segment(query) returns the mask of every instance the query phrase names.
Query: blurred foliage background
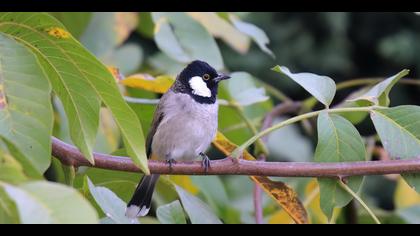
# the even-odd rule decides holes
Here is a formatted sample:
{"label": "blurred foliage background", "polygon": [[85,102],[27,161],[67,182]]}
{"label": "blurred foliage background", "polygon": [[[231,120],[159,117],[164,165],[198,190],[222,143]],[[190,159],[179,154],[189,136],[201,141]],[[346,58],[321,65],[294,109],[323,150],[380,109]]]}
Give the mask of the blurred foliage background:
{"label": "blurred foliage background", "polygon": [[[154,76],[163,75],[175,76],[185,65],[189,57],[198,57],[206,60],[219,69],[231,72],[233,79],[224,83],[220,89],[220,98],[241,104],[240,113],[229,107],[220,106],[219,130],[237,144],[241,144],[253,135],[248,123],[258,128],[263,117],[272,107],[280,102],[282,97],[274,94],[272,88],[285,94],[294,100],[302,100],[310,96],[299,86],[290,80],[283,79],[269,69],[276,65],[283,65],[295,72],[309,72],[332,77],[336,83],[357,78],[386,78],[405,68],[410,69],[410,78],[418,78],[420,66],[420,16],[412,13],[292,12],[287,13],[265,12],[220,13],[205,16],[193,13],[176,15],[171,21],[172,27],[159,19],[159,14],[143,13],[64,13],[54,12],[50,14],[59,19],[74,36],[106,65],[119,68],[124,77],[140,73],[147,73]],[[169,190],[166,181],[171,180],[207,203],[224,223],[255,223],[252,193],[255,184],[246,176],[215,176],[197,177],[171,176],[160,181],[154,200],[154,208],[173,202],[177,197],[173,190]],[[406,185],[398,176],[368,176],[365,181],[361,195],[384,223],[420,223],[420,196]],[[316,143],[316,134],[307,133],[300,125],[291,125],[271,134],[268,141],[269,156],[267,161],[312,161]],[[84,176],[89,177],[95,185],[108,188],[124,201],[128,201],[140,177],[136,174],[88,168],[79,168],[74,183],[101,213],[104,208],[92,199],[88,189],[94,195],[93,187]],[[284,181],[296,190],[308,211],[312,223],[327,223],[327,218],[322,213],[319,206],[319,193],[315,180],[306,178],[273,178]],[[101,120],[95,151],[123,155],[121,136],[108,110],[102,109]],[[396,86],[391,95],[392,106],[402,104],[420,105],[419,86]],[[263,194],[264,221],[268,223],[291,223],[290,219],[271,198]],[[54,99],[56,122],[53,135],[71,144],[66,117],[59,99]],[[333,222],[348,223],[352,221],[351,213],[356,213],[358,223],[373,223],[367,213],[360,206],[356,212],[354,202],[347,207],[336,212]],[[148,132],[155,106],[131,103],[130,105],[141,120],[144,132]],[[53,159],[53,164],[46,174],[48,180],[66,183],[66,173],[57,160]],[[155,99],[161,95],[148,91],[120,86],[123,93],[128,97]],[[357,125],[361,134],[366,137],[374,133],[373,124],[366,120]],[[174,29],[173,25],[177,26],[174,33],[186,51],[178,50],[166,33]],[[352,90],[340,90],[334,103],[338,103],[349,95]],[[142,219],[143,223],[158,223],[154,210],[150,216]],[[209,153],[210,157],[224,157],[221,153],[213,149]],[[115,196],[107,192],[104,196],[117,201]],[[103,223],[110,222],[103,213]],[[162,35],[156,34],[157,23],[159,28]],[[276,122],[287,119],[281,116]],[[228,19],[231,24],[225,25]]]}
{"label": "blurred foliage background", "polygon": [[[249,13],[235,13],[241,20],[256,25],[266,33],[270,41],[268,47],[276,57],[274,58],[261,49],[257,43],[244,43],[245,50],[238,47],[239,40],[229,44],[229,39],[233,38],[234,34],[220,35],[216,39],[226,68],[230,71],[243,71],[259,79],[248,79],[250,84],[254,83],[260,86],[260,81],[270,84],[293,99],[302,100],[308,96],[301,87],[289,80],[282,80],[269,69],[275,65],[285,65],[293,71],[304,71],[329,76],[337,82],[358,78],[385,78],[405,68],[411,69],[409,78],[417,78],[420,65],[420,48],[417,42],[420,38],[420,17],[414,13],[320,12],[291,12],[287,13],[271,12],[251,12]],[[52,13],[90,50],[105,63],[120,68],[124,75],[147,72],[153,75],[165,74],[176,75],[184,65],[173,60],[160,50],[153,37],[154,22],[150,13],[139,13],[139,18],[121,19],[113,13],[75,13],[71,17],[67,14]],[[202,177],[193,177],[187,180],[175,177],[173,178],[184,186],[201,189],[200,196],[210,204],[227,223],[253,223],[252,182],[246,177],[234,177],[213,177],[205,182]],[[420,199],[417,194],[395,178],[378,176],[366,178],[362,194],[372,208],[382,213],[378,214],[383,221],[397,222],[409,219],[410,223],[416,222],[420,214],[416,214],[405,217],[408,213],[397,213],[404,207],[411,206],[409,213],[416,209]],[[272,134],[269,139],[270,156],[268,161],[312,161],[315,142],[315,137],[305,136],[300,126],[290,126]],[[87,170],[92,181],[99,185],[102,183],[118,193],[126,202],[139,176],[92,169]],[[236,113],[229,108],[221,107],[220,130],[239,145],[253,134],[248,130]],[[396,86],[391,95],[392,105],[407,104],[420,105],[419,88],[412,86]],[[264,210],[266,223],[287,223],[291,221],[268,196],[264,196]],[[252,121],[259,121],[270,108],[279,101],[275,96],[267,101],[245,107],[245,114]],[[304,202],[310,194],[311,180],[295,178],[281,179],[291,185],[298,191]],[[147,132],[153,111],[153,107],[146,105],[131,104],[143,123],[143,129]],[[316,203],[308,202],[312,222],[327,222]],[[106,184],[102,178],[107,175],[118,175],[127,181],[127,186],[119,184]],[[97,151],[113,152],[119,145],[115,142],[110,146],[99,137]],[[240,84],[233,81],[231,85],[227,84],[223,85],[220,97],[225,98],[232,97],[231,90]],[[155,94],[128,88],[128,94],[133,97],[156,98]],[[371,124],[367,121],[358,125],[361,135],[368,135],[374,132]],[[372,222],[364,211],[360,209],[358,222]],[[337,222],[344,223],[348,217],[343,213],[338,216]],[[351,92],[343,89],[337,97],[343,99]],[[156,198],[160,204],[167,202],[162,192]],[[212,53],[207,48],[201,48],[200,54]],[[221,157],[220,153],[213,150],[210,155]],[[207,30],[217,35],[218,31]]]}

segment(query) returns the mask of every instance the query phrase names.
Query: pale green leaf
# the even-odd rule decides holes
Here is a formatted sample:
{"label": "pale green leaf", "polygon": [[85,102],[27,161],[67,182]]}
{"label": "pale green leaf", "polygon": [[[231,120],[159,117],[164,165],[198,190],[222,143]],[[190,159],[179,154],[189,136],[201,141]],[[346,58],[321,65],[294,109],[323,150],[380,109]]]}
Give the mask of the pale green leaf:
{"label": "pale green leaf", "polygon": [[98,218],[96,212],[92,206],[85,200],[81,194],[74,189],[63,186],[58,184],[45,182],[31,182],[22,185],[16,186],[0,183],[6,193],[15,203],[19,212],[20,222],[24,224],[93,224],[98,223]]}
{"label": "pale green leaf", "polygon": [[[385,109],[377,109],[371,112],[371,117],[382,143],[384,147],[391,157],[395,159],[406,159],[418,157],[420,154],[420,125],[418,125],[420,121],[420,107],[409,105]],[[420,192],[420,176],[417,174],[404,174],[403,176],[410,186]]]}
{"label": "pale green leaf", "polygon": [[331,103],[335,95],[336,91],[336,87],[335,82],[331,78],[326,76],[322,76],[310,73],[291,73],[287,67],[281,66],[275,66],[272,70],[279,73],[285,77],[293,80],[314,96],[316,99],[328,107]]}
{"label": "pale green leaf", "polygon": [[184,212],[182,207],[179,201],[177,200],[173,202],[166,205],[160,206],[157,210],[157,217],[161,224],[186,224],[186,221]]}
{"label": "pale green leaf", "polygon": [[254,42],[258,45],[261,50],[266,53],[270,56],[274,58],[275,56],[271,50],[266,46],[268,45],[270,41],[268,37],[264,31],[258,27],[250,23],[244,22],[242,21],[237,17],[231,14],[229,18],[232,22],[235,27],[241,32],[247,35],[252,38]]}
{"label": "pale green leaf", "polygon": [[202,201],[198,198],[192,195],[180,187],[179,186],[175,186],[183,206],[189,217],[192,224],[220,224],[222,223],[209,207]]}
{"label": "pale green leaf", "polygon": [[51,139],[53,120],[53,114],[50,99],[51,87],[36,58],[31,51],[3,34],[0,34],[0,137],[6,140],[18,149],[27,163],[40,174],[44,173],[50,164],[51,160]]}
{"label": "pale green leaf", "polygon": [[88,177],[86,177],[87,179],[89,190],[95,200],[107,217],[111,219],[116,223],[121,224],[136,224],[138,223],[137,219],[131,219],[125,216],[126,206],[125,202],[120,199],[117,195],[110,190],[104,187],[97,187],[92,183]]}
{"label": "pale green leaf", "polygon": [[[235,28],[235,27],[216,13],[214,12],[189,12],[188,14],[193,18],[202,24],[214,37],[222,39],[226,43],[232,48],[238,52],[244,54],[249,50],[250,44],[250,38],[244,33]],[[254,41],[256,38],[261,39],[262,44],[261,46],[268,50],[268,51],[272,56],[272,52],[267,49],[264,42],[268,43],[268,39],[263,31],[262,34],[252,34],[255,36]],[[259,46],[260,44],[258,40]]]}
{"label": "pale green leaf", "polygon": [[170,57],[174,60],[183,63],[187,63],[194,60],[200,60],[205,61],[215,68],[217,71],[224,68],[223,60],[219,49],[214,39],[206,29],[201,25],[185,13],[177,12],[155,12],[151,14],[155,24],[155,33],[154,37],[158,47]]}
{"label": "pale green leaf", "polygon": [[120,93],[114,78],[107,68],[102,64],[68,33],[62,24],[48,14],[40,13],[0,13],[0,31],[13,37],[36,53],[53,86],[54,91],[63,103],[68,117],[72,140],[92,163],[92,147],[94,143],[98,126],[99,109],[101,100],[111,111],[121,131],[128,153],[133,160],[145,173],[149,173],[145,151],[143,135],[139,119],[127,104]]}
{"label": "pale green leaf", "polygon": [[232,78],[226,81],[226,85],[225,88],[227,88],[230,96],[233,100],[242,106],[247,106],[265,101],[266,101],[270,98],[266,94],[264,87],[257,87],[256,80],[253,76],[248,73],[244,72],[235,72],[230,74]]}
{"label": "pale green leaf", "polygon": [[[317,127],[318,131],[318,142],[315,154],[315,162],[342,162],[363,161],[366,157],[366,150],[362,138],[356,129],[349,121],[338,115],[322,112],[318,118],[318,123]],[[352,196],[342,189],[337,181],[333,179],[319,178],[318,180],[320,188],[320,199],[321,208],[326,215],[330,218],[332,217],[334,207],[342,207],[346,205],[352,200]],[[351,177],[347,179],[347,184],[354,192],[358,192],[363,181],[363,177]]]}
{"label": "pale green leaf", "polygon": [[383,106],[389,106],[390,102],[389,98],[389,94],[393,86],[403,77],[409,73],[409,70],[403,70],[397,74],[377,84],[364,94],[354,99],[348,100],[351,101],[360,101],[362,100],[367,101],[373,104]]}

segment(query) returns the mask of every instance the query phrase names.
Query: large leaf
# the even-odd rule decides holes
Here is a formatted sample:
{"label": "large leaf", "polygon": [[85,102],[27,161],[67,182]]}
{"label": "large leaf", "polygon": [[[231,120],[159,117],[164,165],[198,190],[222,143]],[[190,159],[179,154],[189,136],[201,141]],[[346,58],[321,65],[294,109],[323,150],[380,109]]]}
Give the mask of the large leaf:
{"label": "large leaf", "polygon": [[379,83],[370,89],[369,91],[362,95],[354,99],[348,101],[360,101],[362,100],[367,101],[376,105],[385,106],[389,106],[390,101],[389,98],[389,94],[393,86],[403,77],[409,73],[409,70],[402,70],[402,71],[395,75]]}
{"label": "large leaf", "polygon": [[328,107],[331,103],[335,95],[336,91],[336,87],[335,83],[331,78],[326,76],[322,76],[310,73],[291,73],[289,69],[283,66],[277,66],[271,69],[275,71],[288,78],[293,80],[314,96],[316,99]]}
{"label": "large leaf", "polygon": [[89,190],[95,200],[107,217],[114,221],[115,223],[122,224],[129,224],[138,223],[137,219],[131,219],[125,216],[126,205],[124,201],[123,201],[114,193],[108,189],[104,187],[97,187],[92,183],[88,177],[86,177],[87,185],[88,183]]}
{"label": "large leaf", "polygon": [[157,217],[162,224],[186,224],[186,221],[184,212],[182,207],[179,201],[177,200],[169,204],[161,206],[157,209]]}
{"label": "large leaf", "polygon": [[270,41],[268,37],[264,31],[253,24],[241,21],[239,18],[232,14],[231,13],[229,18],[232,22],[235,27],[241,32],[247,35],[252,38],[255,43],[259,46],[261,50],[269,55],[274,58],[275,57],[273,53],[267,46],[268,45]]}
{"label": "large leaf", "polygon": [[[318,143],[315,154],[315,161],[320,162],[340,162],[363,161],[366,157],[366,150],[362,138],[354,126],[347,120],[338,115],[331,115],[326,112],[322,112],[318,118]],[[318,178],[320,189],[321,208],[328,217],[331,218],[334,207],[342,207],[346,205],[352,200],[352,196],[340,187],[339,183],[335,179]],[[347,179],[347,184],[355,193],[360,189],[363,179],[362,177],[352,177]]]}
{"label": "large leaf", "polygon": [[145,173],[149,173],[145,151],[144,140],[140,123],[136,115],[125,102],[119,91],[114,78],[108,69],[74,39],[57,20],[47,14],[39,13],[0,13],[0,31],[6,33],[22,43],[36,53],[49,77],[55,91],[63,103],[69,120],[72,140],[81,150],[86,157],[92,162],[92,146],[94,142],[98,125],[98,119],[100,100],[110,109],[121,131],[128,153],[134,161]]}
{"label": "large leaf", "polygon": [[[420,121],[420,107],[416,106],[408,105],[406,106],[402,106],[386,109],[377,109],[371,112],[371,117],[383,145],[387,152],[390,154],[391,158],[398,159],[407,159],[417,157],[420,155],[420,125],[418,125]],[[418,193],[420,190],[420,176],[417,174],[405,174],[403,176],[410,186],[416,189]]]}
{"label": "large leaf", "polygon": [[186,63],[197,59],[205,61],[211,65],[216,69],[219,70],[224,68],[223,60],[219,49],[215,41],[205,28],[185,13],[177,12],[158,12],[152,13],[152,15],[155,25],[155,33],[154,37],[158,47],[170,57],[176,61]]}
{"label": "large leaf", "polygon": [[79,192],[71,188],[56,184],[44,182],[31,182],[18,186],[14,186],[0,182],[0,185],[11,199],[15,202],[18,210],[21,223],[28,224],[91,224],[98,223],[98,220],[96,212],[92,206],[87,202]]}
{"label": "large leaf", "polygon": [[175,186],[177,192],[179,196],[183,206],[189,217],[192,224],[220,224],[222,223],[208,206],[198,198],[189,193],[180,187],[179,186]]}
{"label": "large leaf", "polygon": [[[296,192],[290,187],[284,183],[279,181],[271,181],[268,177],[256,176],[250,176],[251,179],[257,184],[271,197],[282,207],[295,222],[301,224],[308,223],[308,218],[307,213],[303,205],[300,201]],[[218,132],[216,138],[213,142],[213,144],[216,148],[227,156],[231,155],[233,151],[238,147],[234,144],[223,135],[222,133]],[[249,152],[245,151],[243,153],[243,159],[248,160],[254,161],[256,160]]]}
{"label": "large leaf", "polygon": [[53,115],[50,97],[51,87],[36,58],[31,51],[3,34],[0,34],[0,137],[7,140],[16,147],[30,166],[41,174],[47,170],[51,160],[51,139],[53,120]]}

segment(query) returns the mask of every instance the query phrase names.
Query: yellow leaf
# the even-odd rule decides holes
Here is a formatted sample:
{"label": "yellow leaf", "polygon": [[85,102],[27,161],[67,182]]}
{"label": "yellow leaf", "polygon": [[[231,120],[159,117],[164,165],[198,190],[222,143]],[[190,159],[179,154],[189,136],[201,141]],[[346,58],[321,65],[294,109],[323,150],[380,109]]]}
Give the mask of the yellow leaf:
{"label": "yellow leaf", "polygon": [[169,178],[173,183],[181,187],[187,191],[194,195],[197,195],[199,191],[199,190],[193,183],[190,177],[189,176],[177,175],[173,175],[169,176]]}
{"label": "yellow leaf", "polygon": [[420,194],[419,194],[408,185],[403,179],[404,178],[399,178],[395,192],[394,201],[395,206],[400,209],[401,208],[409,207],[418,204],[420,204]]}
{"label": "yellow leaf", "polygon": [[[303,205],[300,201],[296,192],[291,188],[282,182],[276,182],[271,180],[267,177],[253,176],[249,177],[256,183],[270,196],[282,207],[295,222],[299,224],[303,224],[308,223],[308,218],[307,213]],[[213,142],[213,144],[215,147],[226,155],[230,155],[237,146],[228,140],[222,133],[218,132],[216,138]],[[245,160],[256,160],[253,156],[246,151],[244,151],[243,156]]]}
{"label": "yellow leaf", "polygon": [[228,44],[234,49],[240,53],[244,54],[248,51],[250,46],[250,42],[251,42],[249,37],[238,30],[227,21],[223,19],[214,12],[189,12],[188,14],[193,18],[203,25],[213,36],[220,38]]}
{"label": "yellow leaf", "polygon": [[68,39],[70,37],[70,33],[64,29],[59,27],[51,27],[46,29],[45,28],[45,33],[46,31],[49,35],[59,39]]}
{"label": "yellow leaf", "polygon": [[157,93],[165,93],[172,85],[174,81],[173,77],[167,76],[159,76],[155,78],[150,75],[146,74],[135,74],[119,82],[122,84],[128,87],[134,88],[141,89]]}

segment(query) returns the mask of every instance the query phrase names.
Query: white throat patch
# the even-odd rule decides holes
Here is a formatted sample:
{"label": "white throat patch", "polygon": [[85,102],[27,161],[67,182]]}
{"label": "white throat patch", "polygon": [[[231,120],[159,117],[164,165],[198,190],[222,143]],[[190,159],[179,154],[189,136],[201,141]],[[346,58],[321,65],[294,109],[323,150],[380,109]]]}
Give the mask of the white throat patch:
{"label": "white throat patch", "polygon": [[192,92],[195,96],[196,95],[203,97],[211,97],[211,92],[207,85],[203,80],[201,77],[197,76],[193,77],[192,77],[189,82],[190,86],[192,88]]}

